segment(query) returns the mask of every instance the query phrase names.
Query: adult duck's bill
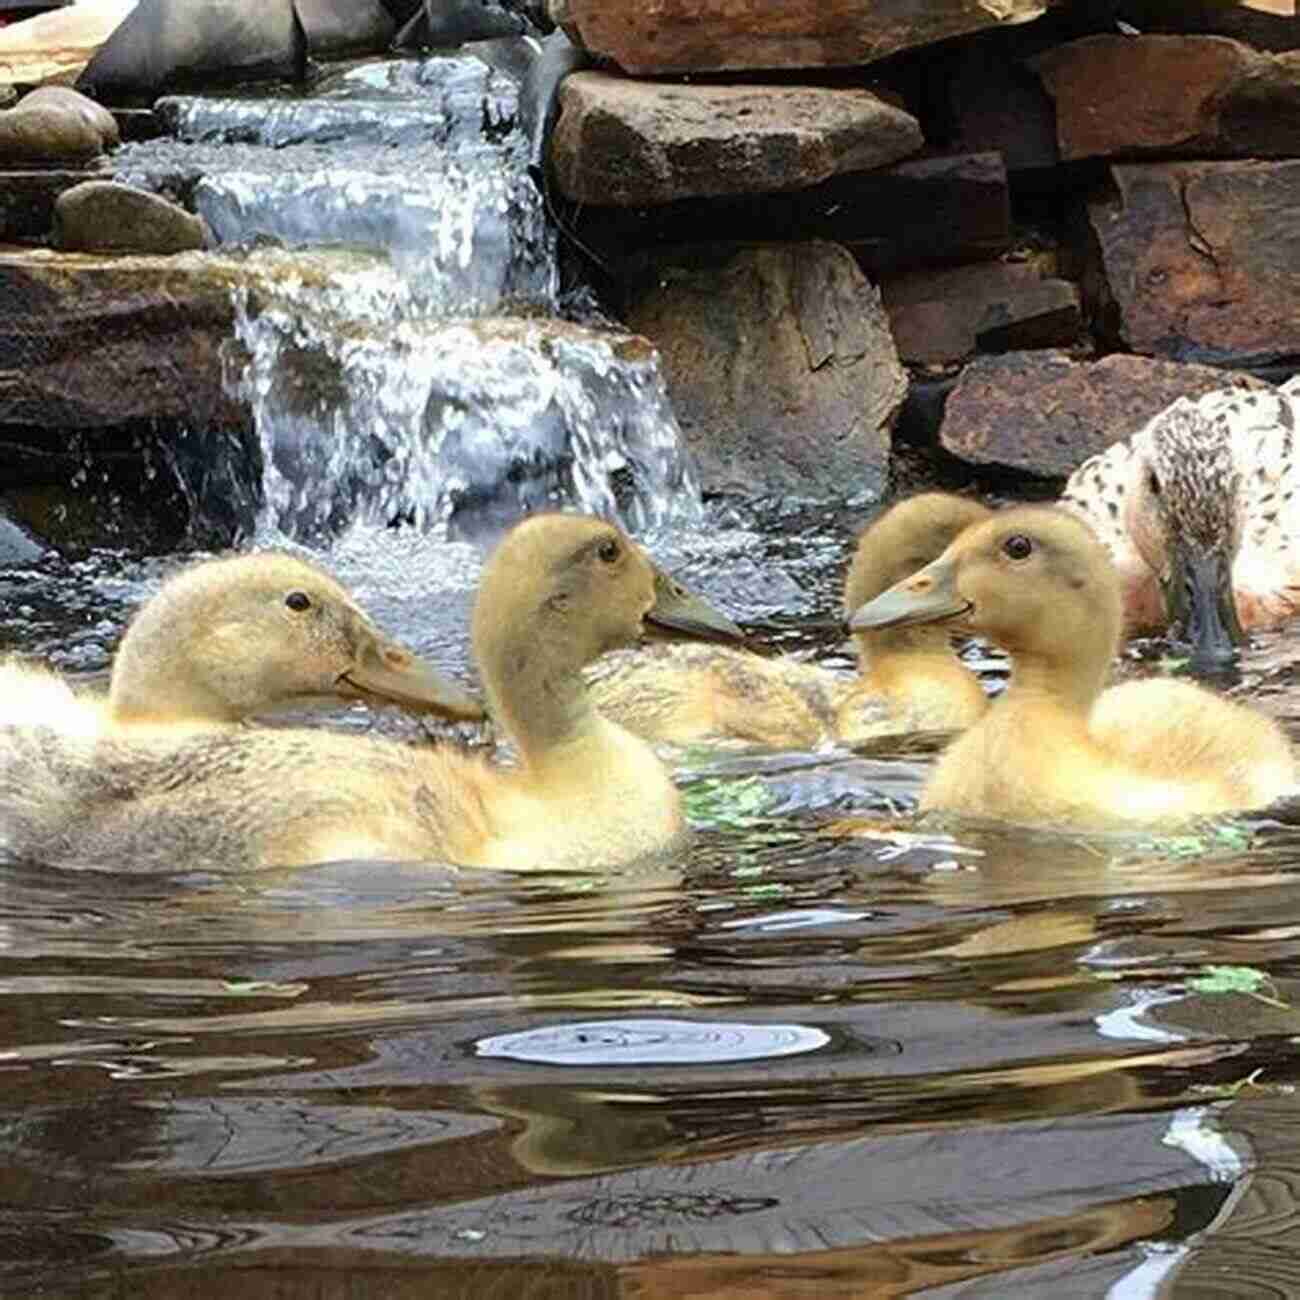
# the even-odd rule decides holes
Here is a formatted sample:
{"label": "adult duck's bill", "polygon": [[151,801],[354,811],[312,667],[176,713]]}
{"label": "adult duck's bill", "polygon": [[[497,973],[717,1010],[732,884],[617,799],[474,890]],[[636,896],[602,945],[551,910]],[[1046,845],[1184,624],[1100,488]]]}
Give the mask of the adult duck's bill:
{"label": "adult duck's bill", "polygon": [[1239,648],[1247,642],[1238,617],[1231,573],[1231,558],[1223,548],[1206,550],[1184,542],[1171,547],[1170,570],[1162,584],[1170,625],[1180,630],[1192,647],[1192,665],[1213,669],[1235,663]]}
{"label": "adult duck's bill", "polygon": [[883,592],[854,611],[847,622],[852,631],[880,629],[938,622],[963,616],[974,606],[956,590],[957,565],[941,557],[935,561]]}
{"label": "adult duck's bill", "polygon": [[476,721],[486,718],[484,706],[462,688],[400,644],[372,631],[358,648],[355,663],[335,681],[337,693],[345,698],[361,699],[369,703],[391,703],[411,712],[439,714],[453,720]]}
{"label": "adult duck's bill", "polygon": [[656,566],[654,570],[654,603],[642,618],[646,633],[658,639],[673,638],[708,640],[743,641],[744,633],[733,621],[715,609],[706,601]]}

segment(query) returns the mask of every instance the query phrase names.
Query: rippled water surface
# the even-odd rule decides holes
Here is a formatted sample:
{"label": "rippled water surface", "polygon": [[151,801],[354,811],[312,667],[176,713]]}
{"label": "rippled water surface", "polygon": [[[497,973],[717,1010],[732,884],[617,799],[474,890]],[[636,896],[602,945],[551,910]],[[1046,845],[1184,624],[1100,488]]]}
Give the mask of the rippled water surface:
{"label": "rippled water surface", "polygon": [[[910,814],[926,754],[689,754],[679,766],[699,835],[690,853],[654,878],[531,877],[349,863],[240,880],[193,876],[181,860],[166,880],[0,864],[0,1288],[5,1297],[688,1297],[968,1296],[1262,1297],[1300,1294],[1294,1195],[1299,1164],[1300,838],[1284,821],[1261,819],[1191,837],[1084,841],[918,824]],[[811,514],[770,522],[762,533],[721,512],[702,533],[649,540],[664,559],[775,645],[843,667],[850,661],[832,618],[851,517]],[[389,627],[468,678],[464,631],[479,553],[409,531],[353,532],[327,558]],[[77,565],[2,576],[5,640],[82,672],[102,670],[125,615],[173,561],[131,562],[100,555]],[[1243,691],[1297,727],[1293,639],[1275,637],[1251,651]],[[971,652],[996,684],[997,659]]]}

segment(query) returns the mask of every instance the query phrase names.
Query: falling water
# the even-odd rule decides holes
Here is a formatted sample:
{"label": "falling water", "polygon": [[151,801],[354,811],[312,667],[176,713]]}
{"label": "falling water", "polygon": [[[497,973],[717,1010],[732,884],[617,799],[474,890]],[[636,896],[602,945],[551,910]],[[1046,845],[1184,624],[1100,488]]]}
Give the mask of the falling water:
{"label": "falling water", "polygon": [[252,410],[264,466],[260,525],[305,541],[336,536],[349,526],[407,522],[444,535],[491,532],[526,509],[572,505],[616,518],[639,530],[699,516],[699,494],[670,409],[654,352],[633,336],[559,320],[556,234],[528,169],[516,80],[477,57],[460,55],[368,65],[333,76],[309,99],[166,99],[158,110],[170,138],[124,149],[117,170],[122,179],[181,194],[207,221],[219,246],[243,257],[227,383]]}

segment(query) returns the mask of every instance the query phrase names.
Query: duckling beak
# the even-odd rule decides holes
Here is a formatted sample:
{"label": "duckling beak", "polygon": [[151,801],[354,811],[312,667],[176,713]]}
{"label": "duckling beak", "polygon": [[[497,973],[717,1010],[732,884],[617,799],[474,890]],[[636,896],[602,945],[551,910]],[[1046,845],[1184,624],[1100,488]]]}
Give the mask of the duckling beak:
{"label": "duckling beak", "polygon": [[956,566],[941,557],[872,599],[853,612],[847,622],[851,631],[891,628],[938,622],[964,615],[974,606],[956,591]]}
{"label": "duckling beak", "polygon": [[648,634],[688,639],[744,641],[744,633],[734,622],[712,607],[708,602],[656,567],[654,571],[655,602],[642,618]]}
{"label": "duckling beak", "polygon": [[476,721],[487,717],[484,706],[456,684],[401,645],[382,637],[376,636],[361,647],[354,665],[336,679],[336,692],[343,697],[391,703],[415,713],[437,713],[453,720]]}
{"label": "duckling beak", "polygon": [[1238,618],[1232,583],[1230,556],[1222,549],[1203,550],[1194,546],[1183,545],[1174,548],[1170,573],[1162,585],[1171,624],[1181,628],[1192,647],[1192,665],[1213,670],[1235,662],[1238,648],[1246,643],[1246,638]]}

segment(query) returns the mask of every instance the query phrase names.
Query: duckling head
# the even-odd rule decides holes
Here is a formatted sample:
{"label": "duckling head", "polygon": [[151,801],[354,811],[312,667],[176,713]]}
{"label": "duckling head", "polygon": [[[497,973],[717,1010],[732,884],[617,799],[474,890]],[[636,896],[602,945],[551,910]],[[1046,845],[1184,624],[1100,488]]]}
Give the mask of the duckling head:
{"label": "duckling head", "polygon": [[616,525],[588,515],[538,514],[520,522],[503,538],[484,569],[472,617],[473,650],[494,712],[519,736],[517,711],[506,699],[525,700],[539,713],[562,696],[571,701],[581,693],[580,669],[609,650],[639,643],[643,636],[736,640],[743,638],[735,624],[659,569]]}
{"label": "duckling head", "polygon": [[1053,693],[1086,708],[1099,690],[1119,636],[1122,615],[1119,582],[1107,552],[1086,524],[1063,510],[1042,506],[1023,506],[1000,511],[962,532],[940,557],[859,608],[849,621],[855,630],[939,623],[992,640],[1013,655],[1017,680],[1046,677]]}
{"label": "duckling head", "polygon": [[[901,500],[879,515],[861,534],[845,583],[845,608],[848,615],[882,592],[937,559],[964,529],[991,516],[988,508],[976,501],[947,493],[926,492]],[[889,643],[900,647],[947,641],[948,629],[926,625],[889,630],[860,628],[856,633],[863,656]]]}
{"label": "duckling head", "polygon": [[1238,618],[1231,571],[1241,539],[1237,506],[1240,477],[1226,428],[1196,403],[1182,397],[1154,419],[1134,440],[1124,518],[1132,542],[1159,580],[1170,625],[1182,628],[1193,648],[1193,664],[1212,670],[1231,664],[1245,637]]}
{"label": "duckling head", "polygon": [[306,700],[327,696],[395,704],[412,711],[434,712],[453,719],[475,720],[484,717],[482,705],[400,643],[383,635],[338,582],[315,565],[289,554],[270,552],[207,561],[175,575],[132,621],[116,654],[110,688],[109,712],[117,722],[229,722]]}

